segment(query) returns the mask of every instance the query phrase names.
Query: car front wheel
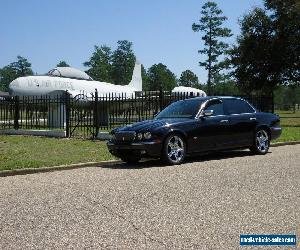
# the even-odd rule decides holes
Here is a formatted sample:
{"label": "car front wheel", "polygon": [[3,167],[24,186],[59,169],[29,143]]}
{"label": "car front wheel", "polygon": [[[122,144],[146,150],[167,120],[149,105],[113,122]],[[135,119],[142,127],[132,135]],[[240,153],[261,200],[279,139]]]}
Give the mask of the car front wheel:
{"label": "car front wheel", "polygon": [[263,155],[267,153],[269,149],[270,144],[270,140],[268,132],[264,129],[259,129],[256,133],[255,135],[254,142],[253,146],[250,149],[253,153]]}
{"label": "car front wheel", "polygon": [[168,164],[174,165],[181,164],[184,160],[186,153],[186,147],[185,142],[182,136],[177,134],[171,134],[166,138],[162,154],[162,159]]}

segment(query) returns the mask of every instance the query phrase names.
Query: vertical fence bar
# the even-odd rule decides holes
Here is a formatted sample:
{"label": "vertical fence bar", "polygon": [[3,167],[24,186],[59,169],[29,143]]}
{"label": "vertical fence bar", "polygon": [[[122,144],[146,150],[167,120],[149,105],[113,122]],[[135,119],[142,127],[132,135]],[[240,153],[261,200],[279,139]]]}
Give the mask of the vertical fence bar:
{"label": "vertical fence bar", "polygon": [[[274,91],[272,91],[271,98],[271,108],[273,114],[275,112],[274,105]],[[295,110],[295,106],[294,104],[294,108]]]}
{"label": "vertical fence bar", "polygon": [[19,129],[19,105],[20,103],[19,96],[15,96],[14,99],[15,103],[14,101],[15,106],[14,104],[15,108],[14,106],[15,109],[14,110],[14,129],[17,130]]}
{"label": "vertical fence bar", "polygon": [[160,88],[159,93],[159,107],[160,111],[159,109],[160,112],[163,108],[163,92],[162,88]]}
{"label": "vertical fence bar", "polygon": [[98,136],[99,132],[99,122],[98,101],[98,92],[96,88],[95,92],[94,107],[94,112],[93,110],[94,114],[93,116],[94,118],[95,134],[93,134],[93,137],[96,138]]}
{"label": "vertical fence bar", "polygon": [[66,91],[64,95],[64,98],[66,110],[66,137],[69,138],[71,136],[70,131],[70,96],[68,92]]}

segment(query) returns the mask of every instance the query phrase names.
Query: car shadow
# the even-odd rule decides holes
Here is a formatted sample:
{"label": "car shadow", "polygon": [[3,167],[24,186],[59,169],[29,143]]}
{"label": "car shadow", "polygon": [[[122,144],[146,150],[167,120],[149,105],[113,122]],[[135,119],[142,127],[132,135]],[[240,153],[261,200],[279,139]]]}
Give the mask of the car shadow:
{"label": "car shadow", "polygon": [[[214,152],[203,154],[196,156],[190,156],[186,158],[184,163],[183,164],[189,163],[200,162],[206,162],[214,160],[219,160],[238,157],[249,156],[256,156],[248,150],[236,150],[232,151],[226,151]],[[119,169],[142,169],[147,168],[164,167],[169,166],[162,162],[158,159],[146,159],[148,160],[143,160],[138,163],[128,163],[122,162],[110,165],[102,166],[100,167],[102,168]],[[272,152],[268,152],[268,154],[270,153]]]}

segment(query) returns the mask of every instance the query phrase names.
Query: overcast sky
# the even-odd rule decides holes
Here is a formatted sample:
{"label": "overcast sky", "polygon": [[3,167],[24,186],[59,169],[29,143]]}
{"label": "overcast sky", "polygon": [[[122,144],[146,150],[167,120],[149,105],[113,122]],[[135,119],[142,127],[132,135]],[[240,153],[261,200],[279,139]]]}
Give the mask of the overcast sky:
{"label": "overcast sky", "polygon": [[[35,0],[20,1],[16,0],[0,0],[0,68],[16,60],[17,55],[25,56],[31,63],[34,71],[40,74],[45,73],[55,66],[60,60],[64,60],[72,66],[84,70],[82,63],[90,58],[95,45],[106,44],[114,49],[118,40],[128,40],[133,42],[135,55],[148,68],[153,64],[161,62],[165,64],[178,76],[186,69],[194,71],[199,77],[201,82],[206,80],[206,72],[198,66],[200,55],[196,52],[202,47],[201,35],[192,31],[191,24],[199,19],[201,7],[205,1],[197,0],[154,0],[148,1],[138,0],[58,0],[45,1]],[[262,6],[262,0],[229,0],[218,1],[218,4],[228,18],[226,26],[232,29],[234,36],[228,42],[234,42],[239,30],[238,19],[249,10],[256,6]]]}

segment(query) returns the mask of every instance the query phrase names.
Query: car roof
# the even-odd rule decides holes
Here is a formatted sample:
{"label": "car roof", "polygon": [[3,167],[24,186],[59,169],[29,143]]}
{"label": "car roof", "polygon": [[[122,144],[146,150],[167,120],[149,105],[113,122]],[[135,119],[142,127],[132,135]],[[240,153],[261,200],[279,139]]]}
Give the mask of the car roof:
{"label": "car roof", "polygon": [[204,101],[216,98],[223,99],[244,99],[240,97],[228,96],[207,96],[205,97],[197,97],[186,99],[184,100],[186,101],[190,101],[195,100]]}

